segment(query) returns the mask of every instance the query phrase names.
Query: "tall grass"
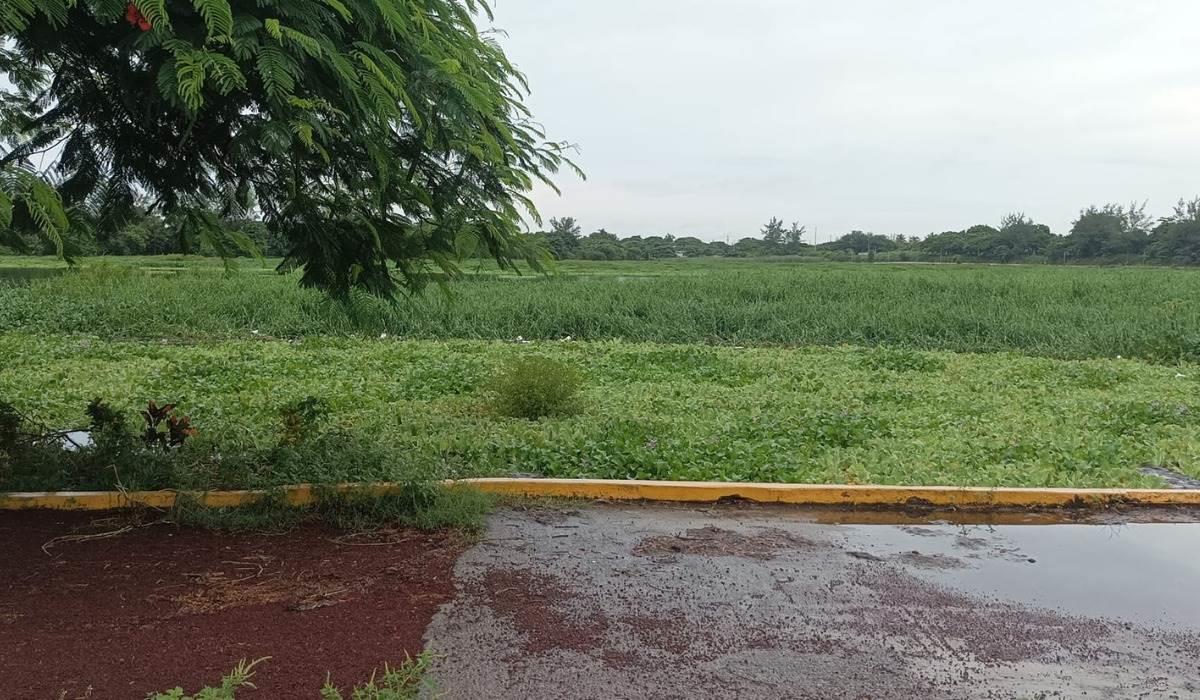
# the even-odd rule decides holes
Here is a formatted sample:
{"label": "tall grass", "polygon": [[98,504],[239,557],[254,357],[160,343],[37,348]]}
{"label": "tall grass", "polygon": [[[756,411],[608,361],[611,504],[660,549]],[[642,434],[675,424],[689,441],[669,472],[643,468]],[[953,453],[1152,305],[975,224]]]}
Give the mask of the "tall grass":
{"label": "tall grass", "polygon": [[1014,266],[855,265],[704,261],[572,264],[560,275],[515,277],[481,273],[453,286],[450,298],[435,290],[393,305],[367,297],[345,305],[331,302],[315,291],[298,288],[295,277],[277,276],[249,266],[234,273],[176,262],[183,269],[170,275],[145,271],[153,260],[138,259],[139,268],[92,268],[0,289],[0,331],[77,332],[113,338],[228,338],[254,334],[286,338],[317,335],[380,335],[432,339],[553,339],[563,337],[738,345],[890,345],[924,349],[984,352],[1009,350],[1048,357],[1081,358],[1123,355],[1163,361],[1200,360],[1200,271],[1147,268],[1086,268]]}
{"label": "tall grass", "polygon": [[[100,396],[133,427],[148,398],[174,401],[199,432],[177,450],[141,449],[110,440],[68,453],[30,443],[27,428],[0,450],[0,490],[131,488],[266,488],[287,484],[383,481],[422,484],[441,478],[530,474],[558,477],[1003,486],[1151,486],[1159,483],[1138,470],[1148,464],[1200,477],[1200,368],[1156,365],[1128,359],[1054,360],[1011,353],[938,353],[892,348],[743,348],[625,343],[438,341],[315,338],[301,342],[234,340],[188,344],[3,333],[0,337],[0,395],[33,425],[56,430],[86,426],[88,400]],[[583,379],[578,412],[529,420],[506,417],[494,404],[495,379],[516,361],[536,355],[576,369]],[[461,523],[471,504],[417,489],[397,504],[419,524]],[[297,438],[288,415],[302,397],[323,397],[328,410]],[[336,511],[336,523],[397,515],[384,504],[362,503],[348,512]]]}

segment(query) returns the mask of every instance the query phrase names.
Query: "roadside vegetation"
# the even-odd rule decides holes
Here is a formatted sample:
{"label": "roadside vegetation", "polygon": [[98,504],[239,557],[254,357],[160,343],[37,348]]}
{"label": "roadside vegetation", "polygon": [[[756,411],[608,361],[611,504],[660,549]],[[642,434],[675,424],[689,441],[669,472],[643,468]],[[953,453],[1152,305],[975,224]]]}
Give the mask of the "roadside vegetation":
{"label": "roadside vegetation", "polygon": [[[414,484],[455,477],[525,474],[547,476],[796,482],[1037,486],[1155,486],[1161,482],[1139,470],[1153,464],[1200,477],[1200,368],[1193,364],[1157,364],[1131,359],[1058,360],[1008,352],[985,354],[936,352],[890,347],[745,348],[612,341],[580,342],[401,341],[390,338],[335,338],[211,340],[105,340],[90,335],[8,333],[0,335],[0,393],[29,423],[56,429],[86,426],[88,401],[101,396],[133,426],[147,396],[171,401],[196,432],[177,448],[142,448],[125,462],[99,457],[88,447],[46,458],[11,458],[0,465],[0,489],[270,487],[299,482],[390,481]],[[546,358],[580,373],[576,410],[533,419],[510,417],[496,405],[495,381],[515,362],[528,357]]]}
{"label": "roadside vegetation", "polygon": [[[346,694],[329,681],[319,692],[320,700],[411,700],[419,697],[423,689],[433,688],[426,676],[431,658],[427,652],[413,658],[409,658],[397,667],[386,667],[365,682],[354,686]],[[269,663],[270,659],[259,659],[252,662],[242,661],[223,677],[218,685],[207,687],[191,694],[178,687],[168,691],[149,694],[148,700],[236,700],[241,690],[249,692],[255,690],[253,680],[256,665]]]}

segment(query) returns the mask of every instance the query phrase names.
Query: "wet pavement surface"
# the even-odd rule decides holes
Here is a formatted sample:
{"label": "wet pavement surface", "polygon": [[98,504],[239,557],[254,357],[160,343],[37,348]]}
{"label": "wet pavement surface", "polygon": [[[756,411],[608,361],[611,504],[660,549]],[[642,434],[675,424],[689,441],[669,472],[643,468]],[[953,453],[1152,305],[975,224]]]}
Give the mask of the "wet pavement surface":
{"label": "wet pavement surface", "polygon": [[844,515],[779,508],[723,506],[702,509],[645,505],[598,505],[497,512],[485,537],[460,557],[454,569],[456,597],[442,607],[425,633],[426,646],[438,655],[433,673],[442,698],[543,698],[1200,698],[1200,523],[1158,521],[1196,518],[1107,516],[1088,523],[1048,524],[1045,517],[976,518],[957,524],[866,513],[849,525]]}

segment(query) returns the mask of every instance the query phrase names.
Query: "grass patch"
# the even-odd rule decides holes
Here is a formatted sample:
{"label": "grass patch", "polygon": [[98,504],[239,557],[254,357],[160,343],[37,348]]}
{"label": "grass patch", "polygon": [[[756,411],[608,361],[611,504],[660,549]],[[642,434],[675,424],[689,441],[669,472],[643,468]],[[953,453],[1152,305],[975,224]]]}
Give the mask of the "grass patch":
{"label": "grass patch", "polygon": [[862,364],[866,368],[874,370],[887,370],[899,372],[939,372],[945,368],[945,362],[939,358],[925,353],[905,349],[889,348],[883,347],[864,352]]}
{"label": "grass patch", "polygon": [[134,426],[146,401],[172,402],[199,432],[183,445],[112,458],[91,449],[0,454],[0,488],[268,488],[293,483],[367,482],[432,483],[445,478],[523,474],[570,477],[1004,486],[1157,486],[1137,466],[1158,463],[1200,477],[1200,304],[1200,270],[1027,266],[808,264],[775,261],[701,260],[563,264],[557,276],[513,276],[485,266],[446,296],[431,294],[393,305],[362,296],[341,305],[253,263],[229,274],[211,260],[173,257],[86,261],[82,270],[63,272],[53,259],[7,258],[0,266],[33,270],[0,289],[0,398],[53,429],[79,426],[88,400],[102,396]]}
{"label": "grass patch", "polygon": [[238,690],[242,689],[253,690],[255,686],[252,680],[255,673],[254,667],[268,659],[263,658],[250,662],[243,659],[227,674],[223,676],[218,685],[204,688],[199,690],[193,694],[188,694],[181,686],[168,691],[157,693],[150,693],[147,700],[235,700]]}
{"label": "grass patch", "polygon": [[[382,672],[376,672],[365,682],[356,685],[345,694],[329,680],[319,692],[320,700],[412,700],[420,696],[423,690],[430,690],[434,686],[427,676],[432,657],[426,652],[414,657],[410,657],[397,667],[385,666]],[[253,691],[255,687],[253,680],[256,666],[268,662],[268,657],[250,662],[243,660],[214,686],[207,687],[190,694],[178,687],[168,691],[150,694],[147,700],[237,700],[240,691]]]}
{"label": "grass patch", "polygon": [[[113,470],[86,455],[42,460],[39,468],[0,457],[0,489],[112,488],[118,477],[125,488],[264,488],[307,482],[432,482],[447,478],[525,474],[566,477],[930,485],[1122,487],[1158,486],[1137,467],[1157,463],[1200,477],[1200,422],[1194,419],[1200,388],[1200,367],[1111,359],[1061,361],[1006,353],[960,354],[923,351],[933,372],[895,364],[877,369],[864,360],[878,351],[858,348],[706,348],[695,365],[722,369],[707,382],[702,373],[635,372],[641,354],[656,368],[668,357],[690,357],[690,346],[614,342],[513,344],[482,341],[400,341],[373,339],[248,340],[169,344],[0,333],[0,397],[46,426],[79,426],[89,399],[100,395],[132,424],[148,399],[174,402],[200,432],[179,449],[161,450]],[[534,353],[578,369],[587,379],[580,391],[586,412],[531,421],[504,417],[491,410],[491,378],[515,360]],[[322,397],[318,411],[305,397]]]}
{"label": "grass patch", "polygon": [[316,503],[308,506],[293,506],[288,503],[282,491],[268,491],[263,498],[245,506],[225,508],[207,507],[189,495],[181,495],[165,519],[176,525],[235,532],[275,532],[286,531],[306,523],[319,523],[343,530],[358,532],[388,527],[410,527],[423,530],[456,529],[471,533],[480,531],[496,500],[492,496],[465,486],[447,487],[432,483],[399,484],[397,493],[381,495],[328,490],[320,493]]}
{"label": "grass patch", "polygon": [[255,502],[239,507],[207,507],[190,494],[179,494],[174,506],[161,520],[180,526],[231,532],[286,532],[313,518],[311,509],[292,506],[287,503],[281,491],[271,491]]}
{"label": "grass patch", "polygon": [[344,695],[328,681],[321,692],[321,700],[414,700],[426,693],[436,698],[435,685],[427,676],[433,657],[426,651],[416,657],[408,659],[398,667],[385,667],[382,673],[375,674],[365,683],[356,686],[349,691],[349,695]]}
{"label": "grass patch", "polygon": [[[517,338],[644,341],[670,344],[894,346],[918,350],[969,352],[1018,351],[1025,354],[1068,359],[1125,356],[1164,362],[1200,359],[1200,305],[1188,302],[1200,297],[1200,270],[1026,266],[835,264],[723,260],[697,260],[561,264],[559,275],[517,277],[486,271],[454,286],[452,298],[430,293],[394,306],[362,296],[342,305],[297,285],[295,276],[274,275],[272,268],[246,264],[230,275],[208,260],[180,257],[85,260],[83,269],[47,277],[50,261],[11,257],[0,260],[0,267],[33,269],[16,285],[0,285],[0,331],[89,334],[103,338],[194,339],[337,336],[512,340]],[[144,313],[147,298],[154,300],[154,313]]]}

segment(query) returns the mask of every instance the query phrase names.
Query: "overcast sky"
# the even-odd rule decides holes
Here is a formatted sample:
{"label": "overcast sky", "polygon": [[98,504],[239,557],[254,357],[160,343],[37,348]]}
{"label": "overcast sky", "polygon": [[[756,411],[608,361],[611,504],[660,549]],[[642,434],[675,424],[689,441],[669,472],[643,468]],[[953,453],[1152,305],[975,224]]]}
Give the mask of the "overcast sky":
{"label": "overcast sky", "polygon": [[575,216],[587,232],[602,227],[621,235],[674,233],[712,240],[752,234],[771,216],[800,221],[822,239],[854,229],[918,235],[998,221],[1008,211],[1021,210],[1064,234],[1080,208],[1090,203],[1148,199],[1151,214],[1164,214],[1179,197],[1200,195],[1200,3],[1195,0],[1011,0],[1000,2],[977,0],[497,0],[496,25],[509,33],[501,42],[533,85],[529,103],[551,137],[576,142],[587,182],[562,174],[563,197],[539,190],[536,200],[545,216]]}

